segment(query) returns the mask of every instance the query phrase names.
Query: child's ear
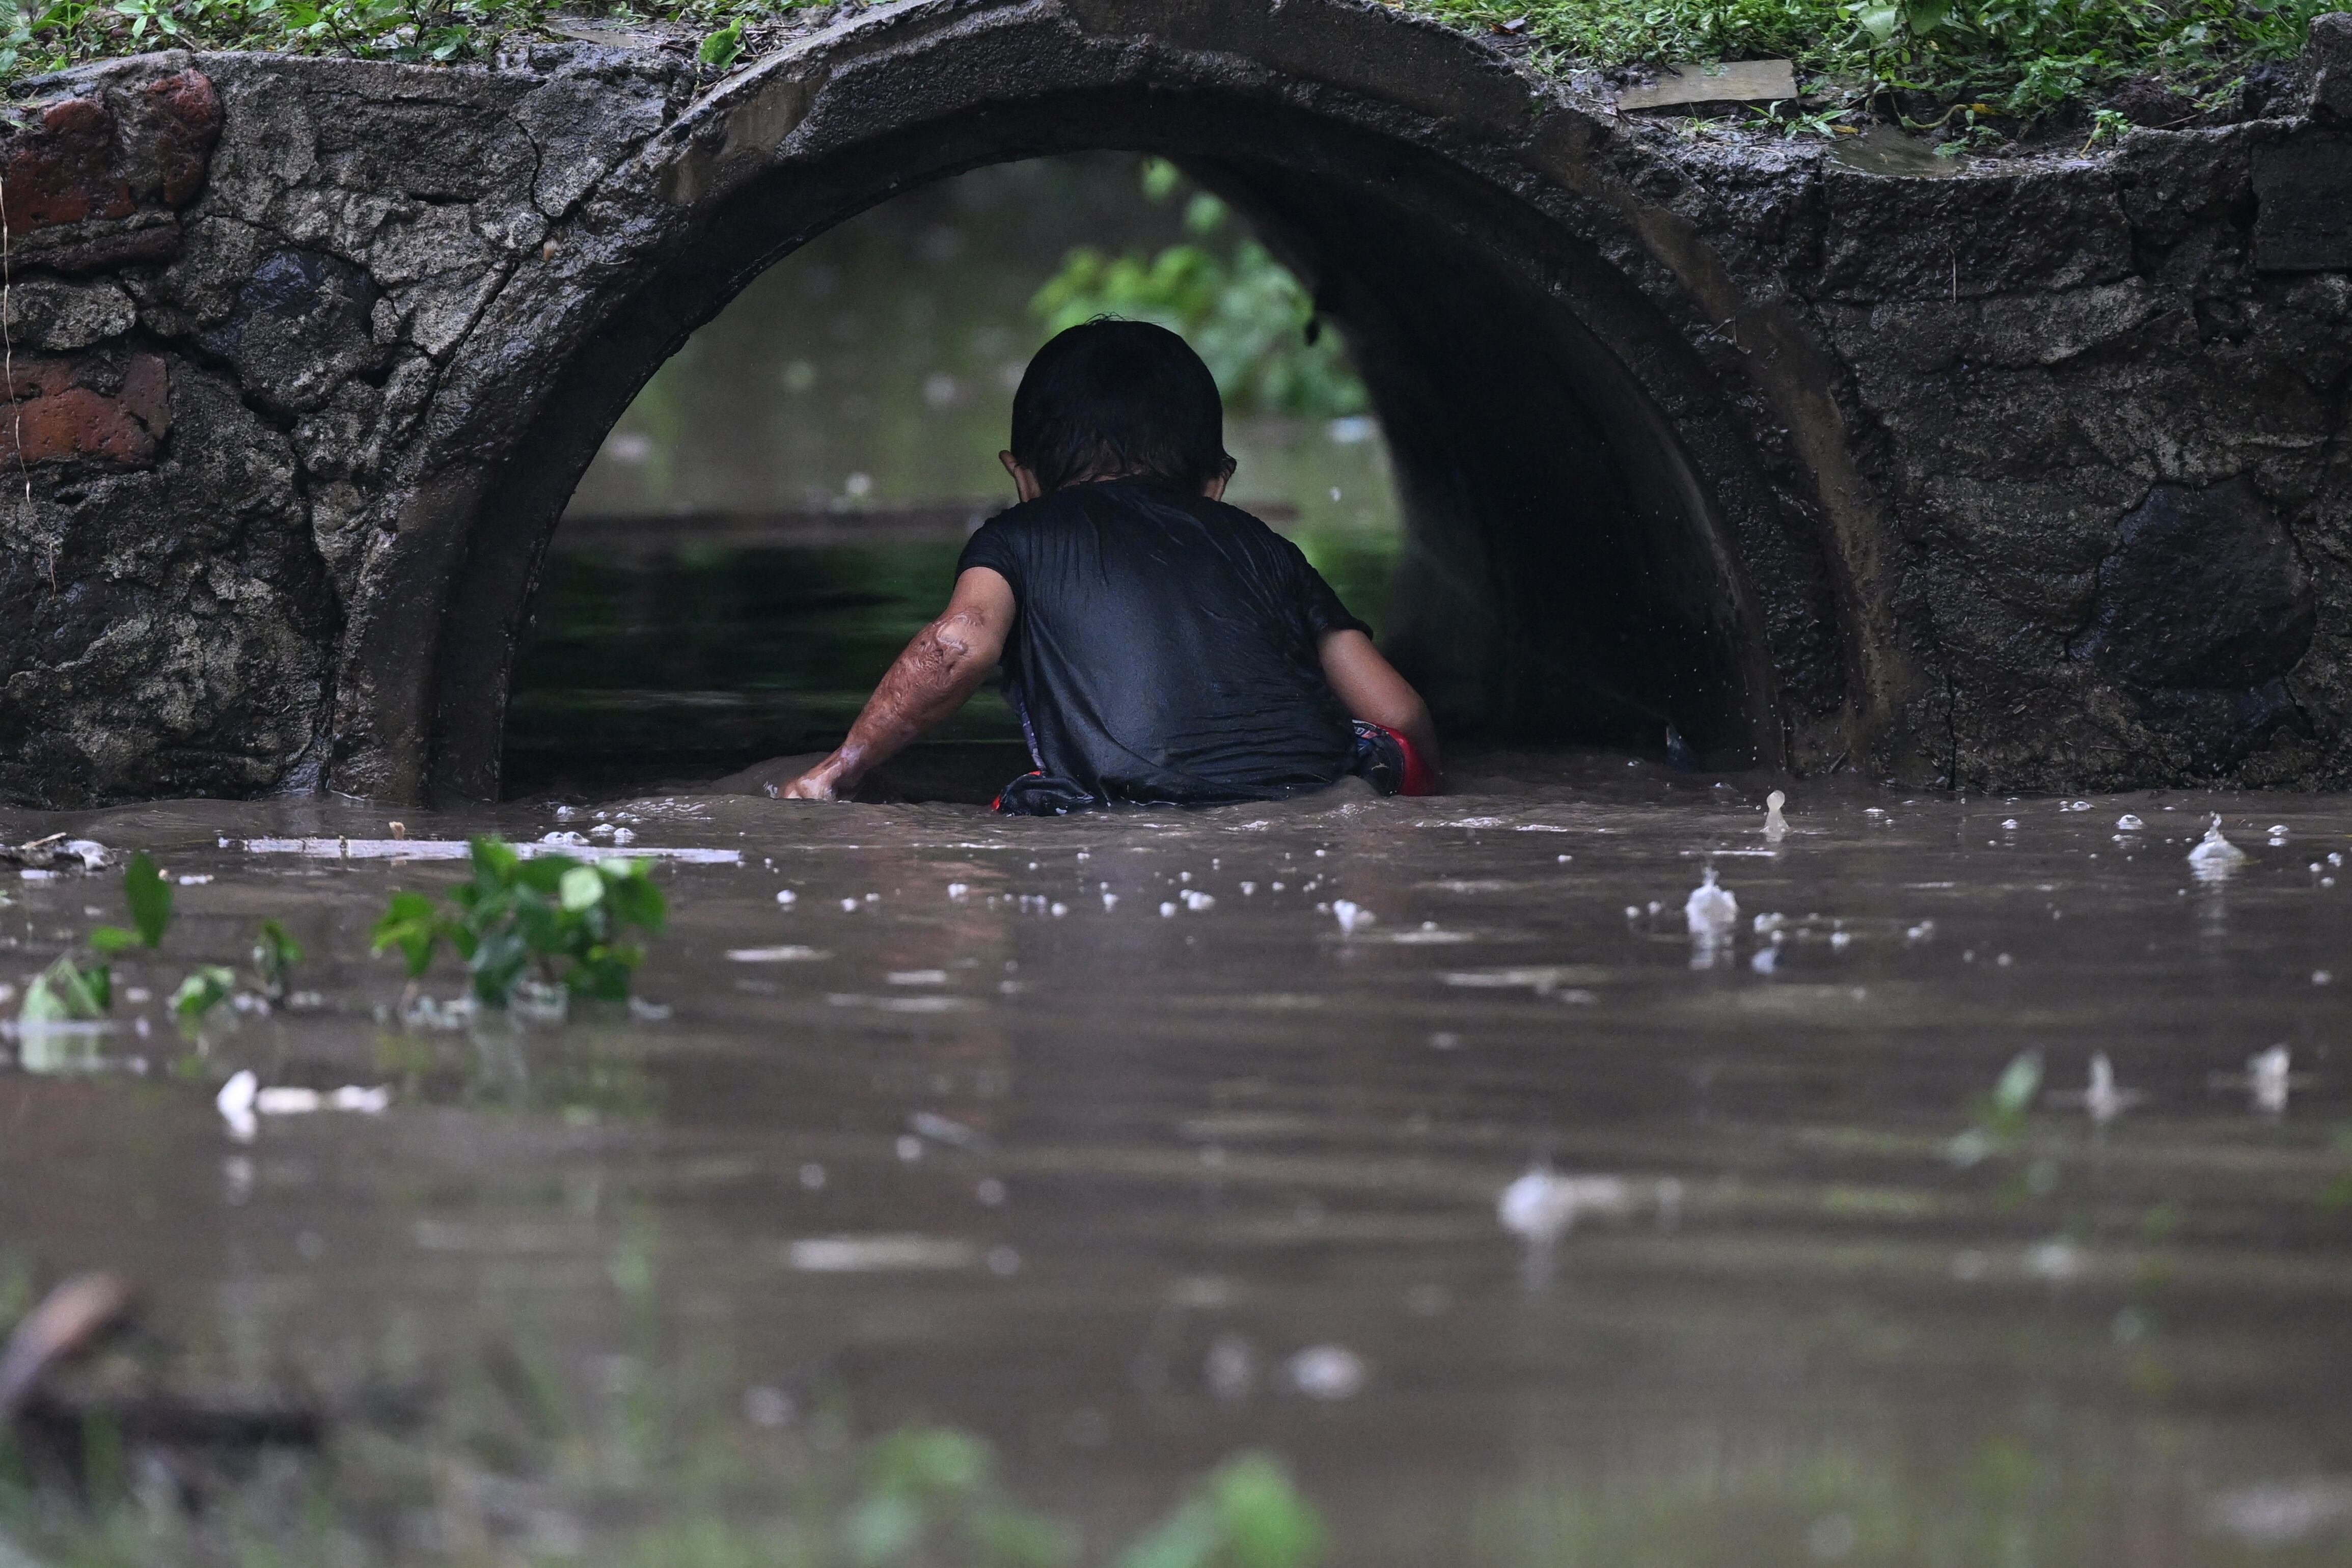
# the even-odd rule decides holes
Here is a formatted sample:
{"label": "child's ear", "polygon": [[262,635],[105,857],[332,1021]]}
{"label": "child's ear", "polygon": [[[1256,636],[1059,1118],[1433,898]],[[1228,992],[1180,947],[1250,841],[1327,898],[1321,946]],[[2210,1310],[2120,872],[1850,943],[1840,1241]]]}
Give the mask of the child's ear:
{"label": "child's ear", "polygon": [[1043,494],[1042,487],[1032,470],[1019,462],[1011,451],[1000,451],[1000,462],[1014,481],[1018,498],[1024,502],[1034,501]]}

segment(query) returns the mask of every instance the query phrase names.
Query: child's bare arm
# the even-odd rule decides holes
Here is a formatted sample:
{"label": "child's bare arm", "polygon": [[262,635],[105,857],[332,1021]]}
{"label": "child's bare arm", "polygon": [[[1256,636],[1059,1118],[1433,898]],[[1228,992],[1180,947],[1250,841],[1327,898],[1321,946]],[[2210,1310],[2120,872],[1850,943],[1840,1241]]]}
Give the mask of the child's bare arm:
{"label": "child's bare arm", "polygon": [[849,793],[867,772],[953,715],[971,697],[998,662],[1017,611],[1011,586],[998,571],[974,567],[960,574],[950,602],[940,617],[916,635],[878,684],[841,747],[814,768],[772,792],[781,799],[836,800]]}

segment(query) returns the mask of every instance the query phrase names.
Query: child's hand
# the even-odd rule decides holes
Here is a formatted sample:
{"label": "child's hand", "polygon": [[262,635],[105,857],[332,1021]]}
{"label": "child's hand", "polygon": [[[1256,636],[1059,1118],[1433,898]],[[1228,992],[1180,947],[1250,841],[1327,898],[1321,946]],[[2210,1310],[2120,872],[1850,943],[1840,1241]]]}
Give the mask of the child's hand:
{"label": "child's hand", "polygon": [[839,800],[835,780],[826,768],[819,767],[781,786],[770,785],[767,791],[773,799],[835,800]]}

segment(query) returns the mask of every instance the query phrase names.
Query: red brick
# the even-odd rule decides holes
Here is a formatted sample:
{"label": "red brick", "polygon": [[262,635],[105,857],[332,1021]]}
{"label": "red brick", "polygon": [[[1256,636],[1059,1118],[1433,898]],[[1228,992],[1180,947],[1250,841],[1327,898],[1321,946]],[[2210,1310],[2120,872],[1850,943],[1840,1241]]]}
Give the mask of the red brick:
{"label": "red brick", "polygon": [[1,208],[12,231],[22,233],[55,225],[129,216],[137,207],[129,186],[115,165],[112,116],[101,102],[87,99],[69,99],[47,106],[41,112],[37,127],[20,132],[5,153],[5,197]]}
{"label": "red brick", "polygon": [[208,170],[209,158],[221,132],[223,115],[221,103],[211,81],[193,68],[152,83],[145,91],[159,125],[158,144],[163,181],[162,197],[166,205],[176,209],[191,204],[202,191]]}
{"label": "red brick", "polygon": [[78,382],[86,365],[68,358],[28,358],[17,361],[5,388],[8,401],[0,402],[0,466],[68,460],[100,459],[134,466],[153,461],[169,424],[169,367],[159,355],[138,355],[131,361],[119,392],[110,395]]}

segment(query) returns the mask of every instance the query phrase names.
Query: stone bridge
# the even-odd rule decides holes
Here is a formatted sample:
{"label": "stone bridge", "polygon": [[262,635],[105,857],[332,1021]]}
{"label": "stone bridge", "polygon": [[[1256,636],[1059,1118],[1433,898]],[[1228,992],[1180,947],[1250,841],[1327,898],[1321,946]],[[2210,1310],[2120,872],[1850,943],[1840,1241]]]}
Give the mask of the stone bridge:
{"label": "stone bridge", "polygon": [[1654,737],[1670,716],[1706,756],[1985,789],[2202,781],[2334,785],[2352,772],[2352,504],[2344,434],[2352,347],[2352,17],[2326,19],[2276,116],[2202,131],[2138,131],[2105,155],[1895,166],[1821,144],[1708,145],[1614,115],[1602,90],[1539,78],[1497,47],[1353,0],[908,0],[863,11],[720,79],[654,48],[533,45],[478,70],[255,56],[150,55],[52,80],[0,139],[11,284],[0,471],[0,797],[37,804],[327,790],[392,802],[495,797],[508,675],[540,562],[569,494],[612,423],[659,363],[760,271],[830,225],[913,185],[993,161],[1101,148],[1164,153],[1243,207],[1349,338],[1390,434],[1412,536],[1394,597],[1392,650],[1456,730],[1518,739]]}

